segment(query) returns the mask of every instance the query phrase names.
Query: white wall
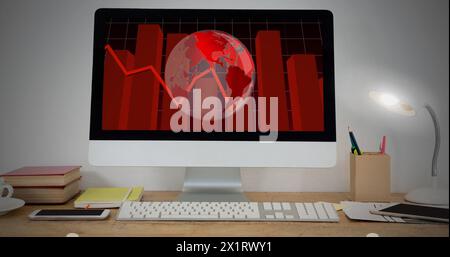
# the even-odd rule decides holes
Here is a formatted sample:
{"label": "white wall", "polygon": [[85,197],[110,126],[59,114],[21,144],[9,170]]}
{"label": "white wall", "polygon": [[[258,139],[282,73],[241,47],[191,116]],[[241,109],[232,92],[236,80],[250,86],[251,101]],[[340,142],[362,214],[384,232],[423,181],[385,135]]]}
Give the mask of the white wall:
{"label": "white wall", "polygon": [[338,162],[335,168],[314,170],[302,169],[243,169],[244,188],[249,191],[347,191],[349,182],[347,125],[351,123],[364,150],[376,150],[381,135],[386,134],[388,138],[388,151],[392,156],[392,190],[398,192],[405,192],[426,182],[430,172],[433,143],[432,121],[422,109],[415,118],[407,118],[386,112],[369,101],[367,94],[369,89],[386,88],[405,96],[408,100],[431,103],[440,117],[443,137],[438,165],[442,184],[448,186],[449,178],[449,56],[449,2],[445,0],[378,0],[244,1],[240,0],[214,1],[49,1],[9,1],[0,2],[0,171],[6,171],[26,165],[69,164],[83,164],[82,187],[102,185],[127,185],[144,184],[147,190],[177,190],[181,188],[184,171],[178,168],[91,167],[87,161],[92,59],[93,16],[95,9],[102,7],[235,8],[283,8],[328,9],[333,11],[335,19],[335,50]]}

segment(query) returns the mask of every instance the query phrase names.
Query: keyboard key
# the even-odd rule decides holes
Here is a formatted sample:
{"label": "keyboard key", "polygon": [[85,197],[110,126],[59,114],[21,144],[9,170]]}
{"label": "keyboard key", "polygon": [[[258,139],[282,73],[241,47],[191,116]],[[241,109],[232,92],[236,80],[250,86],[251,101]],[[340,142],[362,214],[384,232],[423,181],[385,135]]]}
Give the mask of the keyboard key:
{"label": "keyboard key", "polygon": [[135,218],[140,219],[144,218],[144,214],[140,213],[136,213],[134,216]]}
{"label": "keyboard key", "polygon": [[308,213],[308,217],[311,219],[318,219],[317,214],[314,207],[312,203],[305,203],[306,212]]}
{"label": "keyboard key", "polygon": [[320,219],[324,220],[328,218],[328,217],[322,204],[323,203],[315,203],[314,206],[316,210],[317,214],[319,218]]}
{"label": "keyboard key", "polygon": [[274,215],[266,215],[266,219],[274,219]]}
{"label": "keyboard key", "polygon": [[258,203],[254,202],[253,202],[251,203],[250,204],[250,209],[254,210],[258,210]]}
{"label": "keyboard key", "polygon": [[286,202],[283,202],[282,205],[283,210],[289,210],[287,211],[291,210],[291,206],[290,203]]}
{"label": "keyboard key", "polygon": [[234,217],[236,219],[245,219],[246,217],[246,215],[244,214],[235,214]]}
{"label": "keyboard key", "polygon": [[273,208],[273,209],[277,211],[277,210],[281,210],[281,204],[278,202],[274,202],[273,204],[272,202]]}
{"label": "keyboard key", "polygon": [[326,211],[329,218],[334,220],[338,220],[338,216],[335,209],[333,204],[331,203],[324,203],[325,211]]}
{"label": "keyboard key", "polygon": [[232,219],[233,217],[233,215],[224,213],[220,213],[220,218],[223,219]]}
{"label": "keyboard key", "polygon": [[310,203],[304,203],[306,204],[300,203],[296,203],[295,206],[296,206],[299,217],[300,220],[311,221],[309,220],[314,220],[318,219],[318,218],[313,205]]}
{"label": "keyboard key", "polygon": [[149,218],[154,219],[158,219],[160,216],[160,212],[156,212],[148,214]]}
{"label": "keyboard key", "polygon": [[246,214],[247,218],[252,219],[259,219],[260,217],[259,213],[249,213],[251,214]]}
{"label": "keyboard key", "polygon": [[284,214],[281,212],[275,212],[275,218],[278,219],[284,219]]}
{"label": "keyboard key", "polygon": [[303,203],[296,203],[295,205],[298,213],[301,219],[303,217],[307,217],[308,215],[305,208]]}
{"label": "keyboard key", "polygon": [[269,202],[264,202],[263,205],[264,210],[272,210],[272,204]]}

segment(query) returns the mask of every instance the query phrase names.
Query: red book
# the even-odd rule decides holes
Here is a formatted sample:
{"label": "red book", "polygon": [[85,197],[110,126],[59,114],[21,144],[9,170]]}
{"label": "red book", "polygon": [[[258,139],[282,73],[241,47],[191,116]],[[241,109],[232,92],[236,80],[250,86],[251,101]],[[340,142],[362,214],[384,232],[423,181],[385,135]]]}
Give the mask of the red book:
{"label": "red book", "polygon": [[24,200],[27,204],[31,203],[52,204],[58,204],[65,203],[79,193],[80,189],[80,179],[78,178],[68,184],[64,186],[41,186],[19,187],[14,187],[13,197]]}
{"label": "red book", "polygon": [[24,167],[1,175],[4,179],[6,183],[10,184],[14,187],[21,187],[44,186],[64,186],[80,178],[80,166],[36,166],[32,167]]}

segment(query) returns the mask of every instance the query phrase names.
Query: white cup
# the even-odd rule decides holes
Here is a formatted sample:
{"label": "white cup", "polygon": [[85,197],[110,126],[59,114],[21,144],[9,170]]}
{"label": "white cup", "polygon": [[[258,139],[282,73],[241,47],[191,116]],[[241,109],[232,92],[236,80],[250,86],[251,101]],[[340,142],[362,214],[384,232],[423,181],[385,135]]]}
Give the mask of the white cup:
{"label": "white cup", "polygon": [[[6,197],[4,198],[11,197],[13,194],[13,187],[10,185],[5,183],[3,178],[0,178],[0,198]],[[6,195],[5,193],[6,190]]]}

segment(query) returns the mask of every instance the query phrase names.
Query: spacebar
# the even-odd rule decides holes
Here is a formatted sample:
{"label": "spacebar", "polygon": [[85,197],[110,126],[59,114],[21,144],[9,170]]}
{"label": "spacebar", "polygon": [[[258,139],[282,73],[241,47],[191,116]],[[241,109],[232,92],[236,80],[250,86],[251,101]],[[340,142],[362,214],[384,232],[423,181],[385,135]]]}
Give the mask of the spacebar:
{"label": "spacebar", "polygon": [[188,215],[161,215],[160,219],[179,219],[194,220],[211,219],[218,219],[218,215],[194,215],[196,216]]}

